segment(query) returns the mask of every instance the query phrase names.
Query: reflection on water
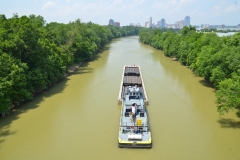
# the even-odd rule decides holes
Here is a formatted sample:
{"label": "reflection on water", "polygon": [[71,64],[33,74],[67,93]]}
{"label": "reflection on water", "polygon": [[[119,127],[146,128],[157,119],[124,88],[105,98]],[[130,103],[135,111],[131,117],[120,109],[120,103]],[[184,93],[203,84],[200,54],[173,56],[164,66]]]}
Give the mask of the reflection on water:
{"label": "reflection on water", "polygon": [[[0,152],[1,160],[18,159],[90,159],[167,159],[171,160],[180,159],[189,160],[216,159],[220,160],[233,159],[239,159],[240,155],[239,148],[240,131],[239,123],[240,119],[236,117],[233,113],[220,117],[216,110],[214,89],[208,86],[202,84],[202,78],[194,76],[190,70],[177,62],[165,57],[161,51],[139,43],[138,36],[114,39],[93,61],[86,64],[71,76],[63,80],[22,107],[18,109],[8,117],[0,121]],[[119,149],[117,145],[118,129],[120,113],[120,107],[117,103],[117,99],[119,90],[123,66],[127,64],[135,64],[141,66],[144,81],[150,104],[148,108],[153,137],[153,149]]]}

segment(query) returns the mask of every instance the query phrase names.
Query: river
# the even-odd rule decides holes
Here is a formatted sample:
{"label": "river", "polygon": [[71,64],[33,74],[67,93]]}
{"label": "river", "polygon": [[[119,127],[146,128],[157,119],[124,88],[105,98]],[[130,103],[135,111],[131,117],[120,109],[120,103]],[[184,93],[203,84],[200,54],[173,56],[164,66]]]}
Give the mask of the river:
{"label": "river", "polygon": [[[228,160],[240,160],[240,119],[235,116],[234,111],[220,117],[216,110],[214,89],[205,84],[202,78],[196,76],[187,68],[178,62],[164,56],[162,51],[153,48],[140,43],[137,36],[132,36],[113,40],[96,59],[82,66],[77,72],[58,83],[45,92],[39,95],[32,101],[17,109],[9,116],[0,120],[0,160],[24,160],[29,159],[33,160],[100,159],[113,160],[158,159],[177,160],[175,159],[188,160]],[[119,119],[120,115],[120,107],[117,103],[120,84],[123,66],[127,64],[133,64],[140,65],[149,101],[148,109],[152,131],[153,149],[120,149],[117,144]]]}
{"label": "river", "polygon": [[232,32],[224,33],[216,32],[216,34],[220,37],[226,36],[230,36],[238,33],[239,32]]}

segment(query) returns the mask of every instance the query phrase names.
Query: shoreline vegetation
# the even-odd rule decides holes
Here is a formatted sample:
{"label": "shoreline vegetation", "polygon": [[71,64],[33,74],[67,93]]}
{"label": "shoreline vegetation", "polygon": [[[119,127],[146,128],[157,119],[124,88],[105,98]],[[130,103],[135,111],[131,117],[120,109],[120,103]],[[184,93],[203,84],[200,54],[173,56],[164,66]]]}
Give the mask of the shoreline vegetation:
{"label": "shoreline vegetation", "polygon": [[44,91],[58,82],[62,79],[72,74],[82,65],[92,60],[112,39],[127,36],[138,35],[140,27],[128,26],[119,27],[111,26],[101,26],[92,22],[84,23],[79,19],[76,20],[67,24],[59,23],[55,22],[47,23],[42,16],[31,15],[19,17],[16,13],[12,18],[8,18],[4,15],[0,15],[0,99],[0,117],[4,117],[11,113],[11,109],[18,107],[34,98],[38,94]]}
{"label": "shoreline vegetation", "polygon": [[[10,108],[8,113],[6,114],[8,115],[15,109],[28,102],[34,99],[34,97],[38,95],[47,90],[59,82],[63,79],[67,77],[72,76],[70,75],[74,73],[85,63],[83,62],[79,62],[81,63],[76,63],[70,66],[67,70],[63,77],[62,77],[55,82],[45,87],[44,89],[36,91],[32,93],[32,98],[18,103],[19,104],[13,104]],[[5,115],[0,115],[0,117],[5,117]]]}
{"label": "shoreline vegetation", "polygon": [[217,110],[221,116],[222,115],[231,111],[235,111],[237,116],[240,117],[240,32],[233,35],[228,36],[220,37],[215,33],[211,33],[211,32],[207,34],[196,32],[196,28],[192,26],[188,26],[190,27],[185,27],[178,32],[172,30],[152,29],[141,29],[139,32],[139,40],[143,43],[151,46],[157,49],[163,50],[164,54],[168,57],[171,57],[173,60],[178,61],[193,71],[197,76],[204,77],[205,81],[216,89],[216,100]]}

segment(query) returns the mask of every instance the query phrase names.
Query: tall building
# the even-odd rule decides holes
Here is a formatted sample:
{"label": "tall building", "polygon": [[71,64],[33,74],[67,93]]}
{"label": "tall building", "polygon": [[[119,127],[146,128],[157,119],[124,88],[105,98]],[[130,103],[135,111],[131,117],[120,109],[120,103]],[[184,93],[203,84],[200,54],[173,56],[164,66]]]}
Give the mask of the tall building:
{"label": "tall building", "polygon": [[150,29],[152,26],[152,17],[150,17],[149,26]]}
{"label": "tall building", "polygon": [[114,20],[112,19],[109,20],[109,25],[115,26],[114,25]]}
{"label": "tall building", "polygon": [[120,22],[114,22],[114,26],[119,27],[120,27]]}
{"label": "tall building", "polygon": [[165,28],[166,27],[166,23],[165,19],[161,19],[160,24],[160,28]]}
{"label": "tall building", "polygon": [[188,26],[189,28],[190,24],[190,16],[186,16],[184,19],[184,26]]}

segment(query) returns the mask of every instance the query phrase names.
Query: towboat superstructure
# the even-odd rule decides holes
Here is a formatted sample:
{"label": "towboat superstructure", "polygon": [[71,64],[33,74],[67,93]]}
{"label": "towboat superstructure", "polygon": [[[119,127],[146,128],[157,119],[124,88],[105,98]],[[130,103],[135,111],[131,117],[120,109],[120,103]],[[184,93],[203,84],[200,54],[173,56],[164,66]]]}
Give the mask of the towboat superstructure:
{"label": "towboat superstructure", "polygon": [[[123,77],[120,89],[120,92],[122,104],[120,121],[119,134],[118,141],[119,147],[148,148],[152,147],[151,133],[150,128],[148,121],[147,109],[145,104],[147,104],[146,93],[144,87],[142,78],[139,66],[124,66]],[[124,93],[121,92],[124,91]]]}

